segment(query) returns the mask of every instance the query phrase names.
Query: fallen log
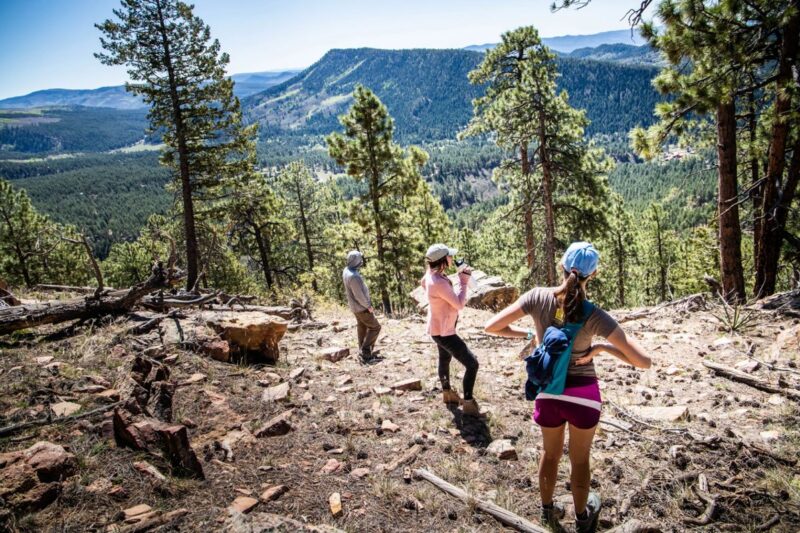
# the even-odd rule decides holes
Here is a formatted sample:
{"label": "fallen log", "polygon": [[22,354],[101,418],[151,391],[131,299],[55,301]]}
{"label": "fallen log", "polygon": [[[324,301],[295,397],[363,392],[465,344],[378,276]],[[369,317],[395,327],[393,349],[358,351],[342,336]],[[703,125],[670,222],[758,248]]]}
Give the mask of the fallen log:
{"label": "fallen log", "polygon": [[[82,294],[93,294],[97,291],[98,287],[73,286],[49,284],[39,284],[34,286],[34,290],[46,292],[70,292]],[[106,290],[112,291],[116,289],[110,287],[105,287]]]}
{"label": "fallen log", "polygon": [[166,297],[156,296],[148,296],[143,299],[142,304],[145,308],[160,311],[164,311],[170,308],[185,308],[197,306],[215,302],[218,298],[217,293],[205,295],[182,295]]}
{"label": "fallen log", "polygon": [[745,384],[757,389],[767,392],[780,394],[796,401],[800,402],[800,391],[792,389],[778,387],[756,377],[726,366],[709,361],[703,360],[703,365],[716,373],[716,374],[731,380]]}
{"label": "fallen log", "polygon": [[145,295],[157,289],[166,288],[181,279],[172,268],[165,269],[161,262],[153,267],[152,275],[145,281],[128,289],[113,291],[95,296],[75,298],[63,301],[53,301],[0,309],[0,336],[23,329],[73,320],[83,320],[108,315],[118,315],[127,312]]}
{"label": "fallen log", "polygon": [[416,469],[414,472],[415,475],[431,483],[444,492],[453,496],[470,505],[474,505],[475,508],[489,514],[505,525],[526,533],[547,533],[548,530],[529,521],[491,502],[482,501],[475,498],[465,491],[443,480],[425,469]]}
{"label": "fallen log", "polygon": [[18,424],[0,428],[0,438],[5,437],[26,429],[47,425],[64,423],[86,418],[109,411],[123,403],[120,401],[86,412],[64,417],[52,418],[43,418]]}

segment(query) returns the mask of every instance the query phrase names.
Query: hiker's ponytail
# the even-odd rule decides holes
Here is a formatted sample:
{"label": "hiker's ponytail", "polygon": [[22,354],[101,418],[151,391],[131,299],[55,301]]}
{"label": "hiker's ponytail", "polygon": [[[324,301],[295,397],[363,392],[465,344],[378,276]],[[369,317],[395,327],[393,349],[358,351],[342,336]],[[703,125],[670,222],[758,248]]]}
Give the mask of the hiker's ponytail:
{"label": "hiker's ponytail", "polygon": [[575,269],[568,273],[565,271],[565,280],[563,292],[558,295],[559,299],[559,306],[564,317],[565,322],[580,322],[582,318],[583,304],[586,297],[581,279]]}

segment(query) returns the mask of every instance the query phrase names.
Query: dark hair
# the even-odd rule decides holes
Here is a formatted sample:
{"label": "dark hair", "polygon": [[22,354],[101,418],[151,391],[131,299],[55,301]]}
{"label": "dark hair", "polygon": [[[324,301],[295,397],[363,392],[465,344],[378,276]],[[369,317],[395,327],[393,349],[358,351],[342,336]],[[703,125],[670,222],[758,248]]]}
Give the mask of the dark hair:
{"label": "dark hair", "polygon": [[430,270],[435,271],[440,270],[442,266],[446,266],[447,264],[447,257],[449,256],[445,256],[440,259],[432,262],[428,261],[428,263]]}
{"label": "dark hair", "polygon": [[586,296],[582,282],[588,278],[580,277],[575,269],[570,272],[564,271],[565,283],[565,287],[562,292],[558,293],[559,307],[562,310],[565,322],[580,322],[582,318],[583,304]]}

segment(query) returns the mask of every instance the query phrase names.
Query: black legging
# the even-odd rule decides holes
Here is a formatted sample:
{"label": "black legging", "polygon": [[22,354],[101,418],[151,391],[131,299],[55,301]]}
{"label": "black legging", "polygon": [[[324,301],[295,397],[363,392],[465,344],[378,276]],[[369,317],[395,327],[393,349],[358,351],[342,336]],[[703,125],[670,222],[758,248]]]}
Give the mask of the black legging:
{"label": "black legging", "polygon": [[458,361],[465,366],[465,372],[463,380],[463,396],[466,401],[472,399],[473,393],[473,389],[476,378],[479,365],[478,361],[474,355],[469,349],[461,338],[454,334],[447,336],[431,336],[437,345],[439,354],[439,362],[438,371],[443,390],[450,390],[449,372],[450,362],[453,357]]}

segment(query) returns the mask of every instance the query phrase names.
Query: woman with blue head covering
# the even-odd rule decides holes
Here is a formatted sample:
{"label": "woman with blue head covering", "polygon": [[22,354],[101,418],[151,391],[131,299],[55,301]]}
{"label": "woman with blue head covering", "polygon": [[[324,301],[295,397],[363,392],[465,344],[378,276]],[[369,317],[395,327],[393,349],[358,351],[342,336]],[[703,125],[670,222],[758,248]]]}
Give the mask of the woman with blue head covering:
{"label": "woman with blue head covering", "polygon": [[[539,466],[539,482],[542,505],[542,521],[557,530],[559,521],[564,515],[564,509],[554,504],[553,496],[565,438],[565,426],[569,426],[569,457],[571,465],[571,489],[575,506],[577,530],[582,533],[596,531],[601,504],[599,495],[590,491],[590,449],[600,416],[601,396],[592,358],[602,352],[607,352],[638,368],[650,368],[651,360],[607,312],[592,304],[585,304],[587,284],[596,274],[600,256],[592,244],[587,242],[575,242],[568,247],[560,262],[564,280],[558,287],[537,287],[522,295],[516,302],[499,313],[486,323],[486,332],[500,336],[532,340],[535,345],[543,340],[545,330],[551,326],[560,328],[568,324],[579,325],[574,337],[563,393],[559,394],[540,392],[536,395],[533,420],[541,429],[543,440],[543,452]],[[525,329],[512,324],[527,315],[533,319],[534,329]],[[591,343],[594,336],[604,337],[609,343]]]}

